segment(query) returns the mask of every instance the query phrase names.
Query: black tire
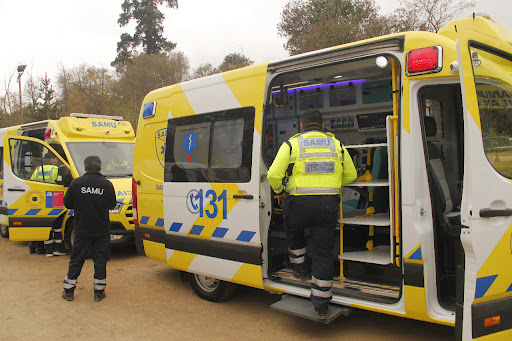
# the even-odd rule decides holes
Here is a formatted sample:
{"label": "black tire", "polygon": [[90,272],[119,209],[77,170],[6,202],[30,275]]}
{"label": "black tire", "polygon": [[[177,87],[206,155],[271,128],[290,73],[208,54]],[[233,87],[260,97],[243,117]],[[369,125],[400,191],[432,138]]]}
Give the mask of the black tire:
{"label": "black tire", "polygon": [[196,274],[192,274],[191,278],[193,290],[200,298],[213,302],[220,302],[226,300],[234,295],[237,287],[236,284],[216,279],[212,277],[205,276]]}
{"label": "black tire", "polygon": [[9,230],[8,226],[1,224],[0,225],[0,233],[1,237],[6,238],[10,237],[9,236]]}

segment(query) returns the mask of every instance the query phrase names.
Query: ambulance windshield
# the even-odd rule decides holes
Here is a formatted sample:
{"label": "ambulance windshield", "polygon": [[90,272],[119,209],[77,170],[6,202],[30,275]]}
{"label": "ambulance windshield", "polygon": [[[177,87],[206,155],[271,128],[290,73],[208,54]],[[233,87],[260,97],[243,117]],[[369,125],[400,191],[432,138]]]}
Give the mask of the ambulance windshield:
{"label": "ambulance windshield", "polygon": [[134,143],[106,142],[68,142],[67,145],[77,171],[80,176],[85,173],[84,160],[88,155],[95,155],[99,156],[102,162],[102,168],[101,173],[107,177],[132,177],[133,165]]}

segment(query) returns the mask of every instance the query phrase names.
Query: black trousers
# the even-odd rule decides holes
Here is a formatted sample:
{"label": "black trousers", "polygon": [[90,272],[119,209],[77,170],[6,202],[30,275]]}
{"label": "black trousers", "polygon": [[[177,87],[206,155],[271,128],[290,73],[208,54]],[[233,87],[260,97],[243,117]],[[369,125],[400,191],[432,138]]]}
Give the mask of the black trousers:
{"label": "black trousers", "polygon": [[[312,195],[308,196],[288,196],[281,205],[284,217],[290,261],[296,270],[303,272],[309,272],[309,264],[306,256],[310,256],[312,261],[311,265],[312,279],[311,294],[310,298],[314,306],[321,309],[327,307],[332,297],[331,290],[334,270],[333,265],[336,234],[340,197],[333,195]],[[306,228],[310,228],[310,236],[309,249],[304,233]]]}
{"label": "black trousers", "polygon": [[67,279],[74,281],[77,279],[81,272],[89,248],[91,248],[93,253],[94,271],[94,280],[106,280],[106,266],[109,259],[110,261],[110,235],[102,235],[104,236],[92,237],[79,237],[75,236],[73,243],[72,250],[69,263],[69,267],[67,275]]}

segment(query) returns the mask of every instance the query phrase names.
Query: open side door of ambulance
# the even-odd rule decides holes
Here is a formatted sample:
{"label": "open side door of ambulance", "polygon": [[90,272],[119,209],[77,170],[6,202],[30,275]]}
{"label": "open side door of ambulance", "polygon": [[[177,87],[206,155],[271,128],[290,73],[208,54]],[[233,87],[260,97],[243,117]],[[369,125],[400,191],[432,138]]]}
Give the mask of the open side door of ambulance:
{"label": "open side door of ambulance", "polygon": [[509,42],[497,39],[470,29],[457,26],[459,67],[464,107],[464,170],[463,193],[461,208],[461,219],[462,227],[460,237],[464,253],[464,271],[458,282],[456,321],[457,338],[464,340],[512,339],[512,252],[511,247],[512,217],[512,47]]}
{"label": "open side door of ambulance", "polygon": [[[63,173],[65,177],[70,177],[69,166],[52,147],[40,140],[28,137],[4,135],[4,194],[2,199],[7,202],[7,212],[9,228],[9,239],[15,241],[43,241],[48,239],[51,227],[56,218],[66,210],[63,204],[63,199],[66,188],[61,182]],[[58,160],[55,165],[59,167],[57,180],[53,178],[48,171],[49,158],[44,156],[48,154],[56,156]]]}

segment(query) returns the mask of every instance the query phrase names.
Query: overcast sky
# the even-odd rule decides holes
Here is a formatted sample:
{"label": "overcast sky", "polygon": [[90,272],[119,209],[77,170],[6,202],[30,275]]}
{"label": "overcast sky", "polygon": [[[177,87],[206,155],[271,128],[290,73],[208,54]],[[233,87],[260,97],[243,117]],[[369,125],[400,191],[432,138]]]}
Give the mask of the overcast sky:
{"label": "overcast sky", "polygon": [[[133,26],[120,28],[117,23],[123,0],[0,0],[0,30],[2,34],[0,54],[0,96],[9,77],[16,73],[17,64],[28,64],[26,71],[36,76],[43,76],[46,71],[50,78],[55,82],[59,63],[69,68],[85,63],[99,67],[109,67],[116,56],[116,46],[122,32],[133,34]],[[277,37],[277,25],[280,20],[280,13],[288,0],[263,0],[255,1],[233,0],[178,0],[179,9],[161,8],[165,16],[165,37],[178,45],[176,50],[181,51],[189,58],[193,70],[202,63],[210,63],[217,67],[226,55],[232,52],[242,53],[257,63],[281,59],[289,54],[283,49],[284,39]],[[512,2],[508,0],[477,0],[476,12],[486,12],[498,23],[512,29],[510,17]],[[383,12],[390,12],[400,4],[398,0],[376,0]],[[13,83],[12,88],[17,89],[17,84]]]}

